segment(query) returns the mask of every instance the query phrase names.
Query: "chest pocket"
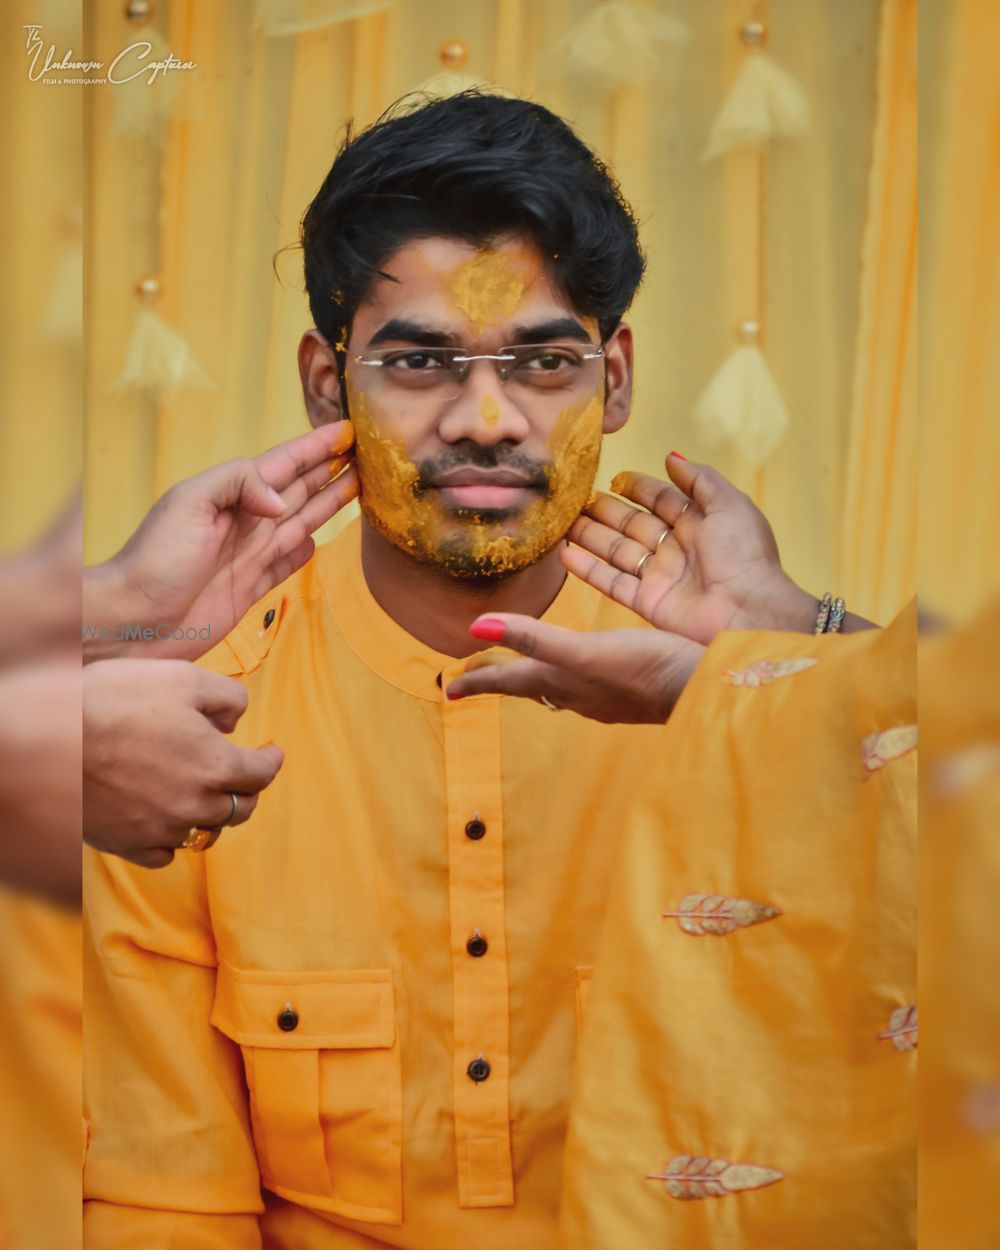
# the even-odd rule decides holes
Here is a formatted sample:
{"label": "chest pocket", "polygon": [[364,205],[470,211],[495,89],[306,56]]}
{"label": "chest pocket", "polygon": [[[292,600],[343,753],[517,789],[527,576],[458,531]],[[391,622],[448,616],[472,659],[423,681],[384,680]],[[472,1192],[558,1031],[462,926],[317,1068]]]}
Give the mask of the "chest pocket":
{"label": "chest pocket", "polygon": [[263,1186],[292,1200],[361,1221],[400,1223],[402,1148],[401,1069],[391,973],[389,969],[292,972],[240,970],[220,961],[211,1023],[241,1046],[249,1091],[252,1124]]}

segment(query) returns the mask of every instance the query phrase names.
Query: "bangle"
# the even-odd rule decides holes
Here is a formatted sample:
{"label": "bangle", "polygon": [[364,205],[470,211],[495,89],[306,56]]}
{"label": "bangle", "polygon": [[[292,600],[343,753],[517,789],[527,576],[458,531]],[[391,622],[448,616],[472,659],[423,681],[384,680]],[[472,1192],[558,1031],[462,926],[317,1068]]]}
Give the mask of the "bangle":
{"label": "bangle", "polygon": [[817,635],[824,633],[827,627],[831,613],[832,607],[832,595],[828,591],[821,600],[813,632]]}
{"label": "bangle", "polygon": [[841,632],[843,622],[846,610],[845,600],[841,597],[837,597],[833,602],[830,612],[825,632]]}

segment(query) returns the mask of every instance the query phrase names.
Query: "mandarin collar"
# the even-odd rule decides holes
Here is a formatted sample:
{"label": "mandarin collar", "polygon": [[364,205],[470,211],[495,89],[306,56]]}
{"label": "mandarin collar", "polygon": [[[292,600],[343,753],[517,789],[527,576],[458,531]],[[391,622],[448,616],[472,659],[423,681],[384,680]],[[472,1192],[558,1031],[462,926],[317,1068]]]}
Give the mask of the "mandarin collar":
{"label": "mandarin collar", "polygon": [[[359,516],[317,553],[319,577],[327,603],[348,645],[361,661],[382,678],[407,693],[440,704],[445,698],[442,688],[462,672],[469,657],[458,658],[435,651],[410,634],[379,606],[367,583],[361,562],[361,520]],[[560,590],[540,619],[546,623],[581,631],[592,627],[600,597],[569,573]]]}

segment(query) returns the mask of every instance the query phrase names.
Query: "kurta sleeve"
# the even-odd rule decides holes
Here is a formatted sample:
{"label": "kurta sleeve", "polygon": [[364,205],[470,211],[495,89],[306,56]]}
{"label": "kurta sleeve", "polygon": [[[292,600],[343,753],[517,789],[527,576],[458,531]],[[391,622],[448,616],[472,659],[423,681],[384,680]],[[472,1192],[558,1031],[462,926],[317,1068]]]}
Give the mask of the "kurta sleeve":
{"label": "kurta sleeve", "polygon": [[582,1027],[565,1162],[560,1246],[574,1250],[651,1250],[668,1244],[710,1250],[766,1245],[772,1250],[907,1250],[915,1244],[916,830],[915,606],[884,631],[818,637],[771,633],[724,633],[712,643],[663,733],[663,786],[646,808],[632,804],[617,862]]}
{"label": "kurta sleeve", "polygon": [[168,869],[147,870],[89,850],[85,851],[84,924],[84,1038],[85,1247],[100,1250],[261,1250],[257,1214],[263,1210],[257,1164],[249,1128],[248,1100],[240,1049],[209,1024],[217,973],[201,856],[180,852]]}

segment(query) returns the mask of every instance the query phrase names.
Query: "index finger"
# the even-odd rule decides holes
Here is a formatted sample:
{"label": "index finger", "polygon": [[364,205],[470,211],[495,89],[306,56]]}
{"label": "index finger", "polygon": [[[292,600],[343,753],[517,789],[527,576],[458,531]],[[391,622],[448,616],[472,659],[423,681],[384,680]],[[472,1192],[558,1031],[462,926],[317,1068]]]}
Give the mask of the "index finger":
{"label": "index finger", "polygon": [[318,427],[308,433],[286,441],[262,453],[254,461],[261,475],[268,485],[279,492],[285,489],[301,476],[346,450],[352,445],[354,436],[352,423],[346,419]]}
{"label": "index finger", "polygon": [[524,614],[490,613],[476,619],[470,627],[470,633],[475,637],[499,643],[526,656],[572,670],[586,664],[591,651],[588,636],[563,627],[547,624]]}

